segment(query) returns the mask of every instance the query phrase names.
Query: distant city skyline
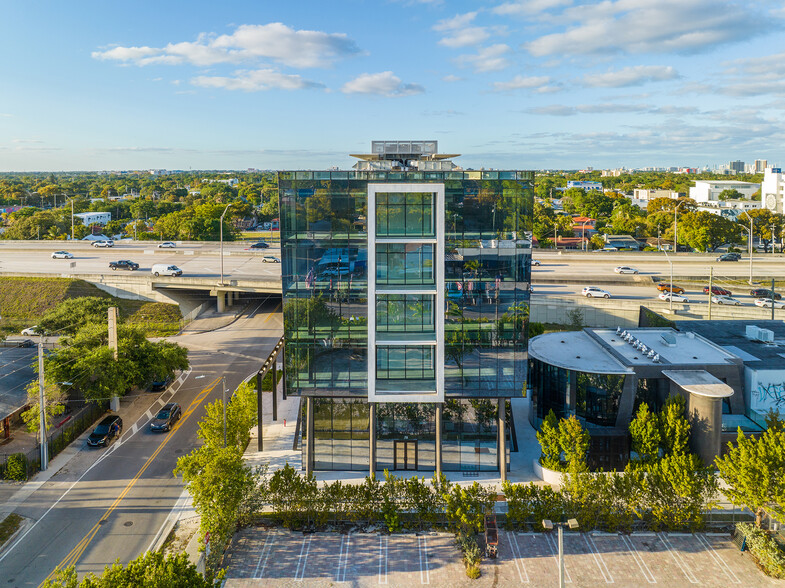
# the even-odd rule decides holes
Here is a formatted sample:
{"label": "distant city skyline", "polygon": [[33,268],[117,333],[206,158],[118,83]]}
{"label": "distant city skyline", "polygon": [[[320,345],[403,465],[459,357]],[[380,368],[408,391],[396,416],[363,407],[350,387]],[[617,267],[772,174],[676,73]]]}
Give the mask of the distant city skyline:
{"label": "distant city skyline", "polygon": [[145,0],[126,5],[91,1],[69,4],[46,0],[37,4],[7,3],[3,9],[0,115],[0,171],[69,171],[76,170],[348,168],[353,162],[347,153],[367,151],[370,139],[438,139],[442,151],[463,154],[454,161],[464,167],[557,169],[721,166],[735,160],[779,162],[785,126],[785,53],[776,49],[784,46],[785,6],[772,0],[746,4],[709,0],[501,0],[476,2],[431,0],[353,0],[330,4],[309,1],[267,4],[236,0],[219,4],[197,0],[186,5]]}

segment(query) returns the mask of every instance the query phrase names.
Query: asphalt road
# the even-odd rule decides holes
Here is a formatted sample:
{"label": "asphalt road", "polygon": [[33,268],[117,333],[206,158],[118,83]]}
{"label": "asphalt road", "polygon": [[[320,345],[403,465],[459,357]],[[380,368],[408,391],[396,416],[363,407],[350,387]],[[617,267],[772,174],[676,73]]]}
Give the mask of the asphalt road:
{"label": "asphalt road", "polygon": [[[183,407],[183,416],[170,433],[154,434],[145,426],[149,418],[144,415],[137,422],[141,427],[134,433],[131,422],[125,422],[122,439],[107,449],[84,449],[60,472],[33,494],[16,512],[36,522],[15,545],[0,556],[0,583],[5,586],[39,586],[56,567],[75,565],[78,573],[99,572],[117,559],[128,562],[147,550],[183,492],[182,481],[171,474],[177,459],[200,443],[196,435],[198,421],[205,414],[205,405],[221,396],[221,375],[226,374],[227,389],[232,390],[259,367],[282,334],[280,303],[260,299],[250,303],[243,315],[230,326],[207,333],[180,336],[171,339],[189,348],[191,369],[172,399]],[[150,413],[156,412],[159,404],[154,404]],[[151,406],[157,396],[151,396]]]}
{"label": "asphalt road", "polygon": [[[159,249],[153,244],[136,244],[120,243],[111,248],[96,248],[85,242],[70,243],[59,241],[19,243],[15,242],[4,243],[0,241],[0,272],[58,274],[113,273],[109,268],[109,262],[124,259],[132,260],[140,265],[140,269],[132,272],[128,270],[115,270],[121,274],[125,273],[149,275],[153,263],[174,264],[181,268],[184,276],[195,277],[219,276],[221,259],[219,244],[211,242],[197,245],[184,245],[174,249]],[[268,249],[247,250],[248,243],[224,243],[224,275],[239,279],[268,278],[280,277],[280,263],[263,262],[264,256],[273,256],[280,259],[280,248],[272,246]],[[74,259],[52,259],[52,252],[66,250],[73,254]]]}

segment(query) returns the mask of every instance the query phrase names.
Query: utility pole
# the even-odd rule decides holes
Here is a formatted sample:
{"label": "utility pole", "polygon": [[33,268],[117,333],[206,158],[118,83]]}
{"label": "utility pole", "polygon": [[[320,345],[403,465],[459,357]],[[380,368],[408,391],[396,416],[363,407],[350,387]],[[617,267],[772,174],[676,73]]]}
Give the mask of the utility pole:
{"label": "utility pole", "polygon": [[48,468],[48,445],[47,440],[45,387],[43,345],[43,336],[41,336],[39,341],[38,350],[39,376],[39,397],[40,419],[40,450],[41,470],[44,471]]}
{"label": "utility pole", "polygon": [[75,200],[71,199],[71,240],[74,240],[74,201]]}
{"label": "utility pole", "polygon": [[710,267],[709,286],[709,290],[708,294],[709,298],[708,303],[709,304],[708,311],[708,320],[711,320],[712,309],[713,281],[713,267]]}
{"label": "utility pole", "polygon": [[775,285],[775,280],[773,277],[771,280],[771,303],[772,301],[771,310],[771,321],[775,320]]}
{"label": "utility pole", "polygon": [[226,448],[227,434],[227,427],[226,418],[227,413],[226,398],[226,391],[225,376],[222,376],[222,390],[223,412],[223,447]]}
{"label": "utility pole", "polygon": [[[115,361],[118,361],[118,347],[117,324],[117,307],[108,307],[108,345],[113,351]],[[119,410],[119,396],[113,395],[110,400],[110,409],[116,412]]]}
{"label": "utility pole", "polygon": [[224,285],[224,267],[223,244],[223,225],[224,217],[228,209],[232,205],[229,202],[220,217],[220,280],[219,285],[222,286]]}

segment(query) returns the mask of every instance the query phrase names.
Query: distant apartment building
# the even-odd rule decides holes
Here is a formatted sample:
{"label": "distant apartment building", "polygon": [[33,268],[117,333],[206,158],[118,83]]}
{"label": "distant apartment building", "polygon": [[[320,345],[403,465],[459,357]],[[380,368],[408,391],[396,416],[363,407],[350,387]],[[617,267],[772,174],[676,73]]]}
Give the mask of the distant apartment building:
{"label": "distant apartment building", "polygon": [[761,187],[761,202],[764,207],[776,213],[782,213],[785,208],[783,204],[783,196],[785,193],[785,180],[781,168],[765,168],[764,177]]}
{"label": "distant apartment building", "polygon": [[768,166],[767,160],[755,160],[752,169],[752,173],[764,173]]}
{"label": "distant apartment building", "polygon": [[709,202],[697,204],[697,210],[708,212],[735,221],[744,212],[762,208],[762,204],[760,201],[744,200],[733,200],[729,201]]}
{"label": "distant apartment building", "polygon": [[760,189],[762,185],[755,183],[744,182],[729,180],[708,180],[704,181],[696,181],[694,186],[690,188],[689,195],[692,199],[699,203],[704,202],[719,202],[719,196],[723,191],[728,189],[735,190],[742,194],[745,199],[751,199],[752,195]]}
{"label": "distant apartment building", "polygon": [[568,181],[567,188],[580,188],[586,191],[594,190],[602,192],[603,191],[603,187],[602,183],[598,182],[588,181]]}
{"label": "distant apartment building", "polygon": [[104,226],[111,221],[111,212],[86,212],[84,213],[80,213],[74,214],[74,217],[80,219],[85,226],[100,225]]}
{"label": "distant apartment building", "polygon": [[745,162],[738,160],[736,161],[732,161],[728,163],[728,170],[735,173],[739,174],[743,174],[745,171]]}

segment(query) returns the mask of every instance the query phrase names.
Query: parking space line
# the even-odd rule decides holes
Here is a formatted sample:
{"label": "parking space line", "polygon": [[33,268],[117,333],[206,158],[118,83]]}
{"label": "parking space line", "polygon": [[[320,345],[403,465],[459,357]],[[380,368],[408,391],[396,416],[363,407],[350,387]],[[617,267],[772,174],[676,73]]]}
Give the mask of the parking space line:
{"label": "parking space line", "polygon": [[157,402],[159,404],[162,406],[166,403],[162,397],[158,399]]}
{"label": "parking space line", "polygon": [[294,580],[299,582],[303,581],[307,562],[307,558],[309,553],[312,535],[310,534],[303,538],[300,554],[298,558],[298,562]]}
{"label": "parking space line", "polygon": [[387,566],[388,538],[380,533],[379,538],[379,560],[378,581],[378,585],[387,584]]}
{"label": "parking space line", "polygon": [[694,535],[702,545],[708,548],[708,553],[723,570],[730,580],[736,584],[740,584],[741,580],[736,575],[733,571],[717,552],[708,540],[704,537],[698,534]]}
{"label": "parking space line", "polygon": [[[557,553],[557,548],[554,544],[554,541],[550,533],[545,533],[546,543],[547,543],[556,563],[557,571],[558,574],[559,568],[559,561]],[[571,577],[567,569],[566,562],[565,560],[564,570],[565,574],[565,583],[572,583]]]}
{"label": "parking space line", "polygon": [[695,584],[699,583],[697,579],[688,568],[681,555],[671,544],[665,533],[660,533],[659,536],[662,542],[671,555],[674,561],[684,574],[687,579],[692,583]]}
{"label": "parking space line", "polygon": [[420,565],[421,584],[430,584],[429,567],[427,549],[427,536],[418,536],[418,545]]}
{"label": "parking space line", "polygon": [[145,412],[145,416],[147,416],[148,420],[152,419],[153,417],[152,413],[150,409],[149,409]]}
{"label": "parking space line", "polygon": [[[261,579],[266,568],[269,555],[272,550],[272,547],[275,541],[276,533],[274,529],[273,532],[269,533],[266,539],[262,550],[254,573],[253,578],[257,579]],[[264,563],[262,566],[262,561],[264,558]]]}
{"label": "parking space line", "polygon": [[522,559],[520,548],[517,542],[517,539],[514,533],[505,532],[507,540],[510,545],[513,557],[513,560],[519,576],[521,583],[529,584],[529,577]]}
{"label": "parking space line", "polygon": [[346,570],[348,563],[351,535],[342,535],[341,545],[339,555],[338,568],[336,576],[336,582],[341,583],[346,583]]}
{"label": "parking space line", "polygon": [[658,583],[656,579],[644,561],[629,537],[620,534],[622,541],[628,548],[631,554],[637,563],[643,575],[650,584]]}
{"label": "parking space line", "polygon": [[131,428],[130,430],[130,434],[131,436],[135,434],[137,432],[138,428],[136,423],[134,423]]}
{"label": "parking space line", "polygon": [[589,535],[584,533],[583,536],[586,543],[598,567],[606,582],[607,583],[614,583],[614,580],[593,540]]}

